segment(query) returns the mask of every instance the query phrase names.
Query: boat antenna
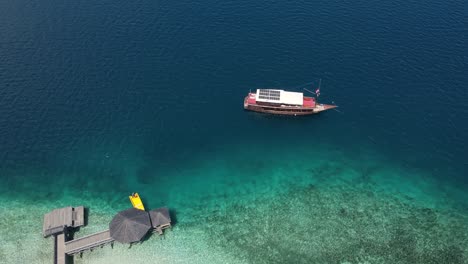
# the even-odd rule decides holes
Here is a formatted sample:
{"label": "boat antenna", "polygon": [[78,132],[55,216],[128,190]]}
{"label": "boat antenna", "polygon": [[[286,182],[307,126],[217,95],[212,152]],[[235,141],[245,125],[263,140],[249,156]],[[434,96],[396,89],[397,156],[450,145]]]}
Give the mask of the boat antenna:
{"label": "boat antenna", "polygon": [[305,90],[313,94],[315,94],[315,93],[311,91],[306,88],[302,88]]}

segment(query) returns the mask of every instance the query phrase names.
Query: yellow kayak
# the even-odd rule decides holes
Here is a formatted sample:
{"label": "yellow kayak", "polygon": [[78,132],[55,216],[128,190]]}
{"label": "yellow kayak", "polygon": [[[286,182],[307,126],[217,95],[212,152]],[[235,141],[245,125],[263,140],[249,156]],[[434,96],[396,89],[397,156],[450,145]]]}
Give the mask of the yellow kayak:
{"label": "yellow kayak", "polygon": [[134,208],[141,210],[145,210],[144,206],[140,197],[138,193],[133,193],[129,198]]}

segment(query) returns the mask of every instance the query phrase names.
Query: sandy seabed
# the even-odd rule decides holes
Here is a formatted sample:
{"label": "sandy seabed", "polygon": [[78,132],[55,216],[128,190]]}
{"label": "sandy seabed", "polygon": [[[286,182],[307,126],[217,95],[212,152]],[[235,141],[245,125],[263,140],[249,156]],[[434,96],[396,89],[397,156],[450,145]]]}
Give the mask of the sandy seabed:
{"label": "sandy seabed", "polygon": [[[114,263],[338,263],[342,264],[375,263],[468,263],[468,204],[463,187],[445,184],[421,171],[406,168],[390,162],[373,154],[356,160],[339,153],[322,154],[312,162],[303,158],[305,149],[298,149],[290,154],[279,157],[267,154],[258,149],[253,149],[250,155],[244,156],[233,150],[227,154],[217,153],[210,159],[200,156],[182,168],[166,173],[166,178],[159,181],[156,187],[147,182],[134,182],[142,197],[147,197],[152,207],[167,205],[177,217],[174,227],[163,236],[153,235],[144,242],[130,246],[117,243],[75,257],[74,264]],[[76,233],[75,238],[106,229],[114,214],[130,205],[125,193],[100,193],[92,189],[85,191],[75,192],[69,189],[55,195],[17,196],[0,196],[0,258],[3,263],[53,263],[53,240],[41,236],[43,214],[60,207],[83,205],[90,209],[89,224]]]}

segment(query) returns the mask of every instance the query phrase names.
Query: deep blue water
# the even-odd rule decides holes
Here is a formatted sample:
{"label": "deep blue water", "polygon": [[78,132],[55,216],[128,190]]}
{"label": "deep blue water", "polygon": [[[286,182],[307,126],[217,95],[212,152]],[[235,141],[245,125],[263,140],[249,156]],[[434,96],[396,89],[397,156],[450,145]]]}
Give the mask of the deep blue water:
{"label": "deep blue water", "polygon": [[[51,175],[56,171],[74,172],[93,158],[85,150],[98,149],[100,158],[136,151],[151,163],[181,165],[185,160],[221,145],[242,144],[249,140],[275,145],[285,141],[308,144],[321,143],[359,155],[359,148],[369,146],[409,167],[425,170],[437,177],[467,184],[468,113],[466,102],[468,98],[466,5],[464,1],[393,1],[389,2],[363,1],[134,1],[38,1],[20,0],[0,2],[0,177],[4,187],[27,191],[21,184],[34,174]],[[286,118],[270,117],[242,111],[242,101],[247,91],[262,87],[295,87],[319,79],[323,79],[321,102],[336,102],[340,111],[302,118]],[[94,168],[92,174],[106,176],[109,171]]]}

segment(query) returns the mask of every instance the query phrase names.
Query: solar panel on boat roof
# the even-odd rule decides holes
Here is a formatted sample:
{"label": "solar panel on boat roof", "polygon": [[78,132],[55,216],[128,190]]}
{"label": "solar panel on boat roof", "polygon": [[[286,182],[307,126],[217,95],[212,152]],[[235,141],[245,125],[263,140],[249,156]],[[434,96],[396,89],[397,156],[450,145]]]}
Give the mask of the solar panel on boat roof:
{"label": "solar panel on boat roof", "polygon": [[280,101],[280,91],[276,90],[263,89],[259,89],[259,99],[269,100],[274,101]]}

